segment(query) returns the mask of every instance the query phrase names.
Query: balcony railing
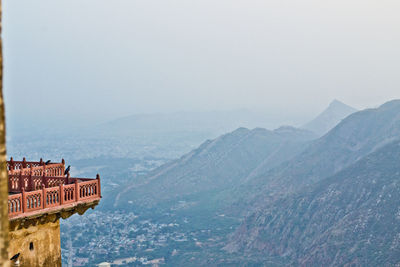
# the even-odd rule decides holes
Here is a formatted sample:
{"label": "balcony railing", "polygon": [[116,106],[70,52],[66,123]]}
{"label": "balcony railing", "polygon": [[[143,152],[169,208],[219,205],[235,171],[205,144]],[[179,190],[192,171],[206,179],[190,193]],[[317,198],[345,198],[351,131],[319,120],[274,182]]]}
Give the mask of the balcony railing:
{"label": "balcony railing", "polygon": [[101,198],[101,192],[100,177],[98,174],[96,179],[80,178],[72,178],[68,175],[64,176],[65,163],[45,165],[40,162],[24,162],[8,162],[9,184],[9,190],[10,194],[8,198],[9,219],[22,216],[27,216],[31,214],[49,211],[52,209],[59,209],[76,204],[87,202],[92,202]]}
{"label": "balcony railing", "polygon": [[[26,159],[24,157],[22,161],[14,161],[12,157],[11,157],[10,161],[7,161],[7,167],[8,171],[17,171],[21,169],[28,169],[33,167],[37,167],[41,166],[46,165],[44,161],[41,158],[39,162],[30,161],[26,161]],[[59,164],[61,164],[65,166],[65,162],[63,158],[62,161],[62,162],[57,164]],[[58,163],[55,163],[50,163],[49,167],[50,166]]]}

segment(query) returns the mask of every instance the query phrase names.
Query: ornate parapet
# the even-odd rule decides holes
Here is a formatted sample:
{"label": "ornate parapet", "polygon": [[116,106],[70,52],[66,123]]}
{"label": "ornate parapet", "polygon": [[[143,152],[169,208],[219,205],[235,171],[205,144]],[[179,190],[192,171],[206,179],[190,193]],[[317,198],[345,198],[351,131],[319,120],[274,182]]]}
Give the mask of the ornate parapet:
{"label": "ornate parapet", "polygon": [[9,181],[8,212],[10,220],[26,217],[36,216],[38,214],[46,214],[88,204],[99,201],[101,197],[101,190],[100,177],[98,174],[96,179],[80,178],[71,178],[68,172],[65,174],[65,166],[64,159],[62,163],[46,164],[41,160],[40,162],[26,162],[25,159],[20,162],[16,162],[11,159],[8,163]]}

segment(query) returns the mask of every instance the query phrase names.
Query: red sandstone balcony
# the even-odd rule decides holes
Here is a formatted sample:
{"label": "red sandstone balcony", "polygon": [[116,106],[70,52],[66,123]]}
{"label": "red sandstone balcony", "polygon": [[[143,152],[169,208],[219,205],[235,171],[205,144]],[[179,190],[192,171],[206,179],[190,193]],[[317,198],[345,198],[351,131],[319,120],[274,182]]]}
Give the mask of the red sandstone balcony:
{"label": "red sandstone balcony", "polygon": [[14,161],[11,157],[11,160],[7,162],[7,166],[9,178],[9,195],[8,199],[9,219],[16,219],[28,216],[33,216],[38,214],[64,210],[81,204],[85,204],[99,201],[101,197],[100,177],[98,174],[96,179],[80,178],[71,178],[68,173],[65,177],[65,163],[63,159],[61,163],[52,163],[46,164],[41,160],[38,162],[27,162],[24,157],[24,161]]}

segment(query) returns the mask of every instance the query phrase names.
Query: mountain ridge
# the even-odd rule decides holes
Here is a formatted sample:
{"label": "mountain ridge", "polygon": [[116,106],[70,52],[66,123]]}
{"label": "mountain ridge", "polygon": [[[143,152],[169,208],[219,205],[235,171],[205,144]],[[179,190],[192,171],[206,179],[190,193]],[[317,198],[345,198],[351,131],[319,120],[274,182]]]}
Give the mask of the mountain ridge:
{"label": "mountain ridge", "polygon": [[[251,192],[251,195],[258,194],[261,199],[265,196],[276,195],[281,195],[295,190],[300,186],[306,186],[335,173],[395,139],[400,135],[400,101],[396,100],[384,104],[377,108],[364,110],[351,114],[324,136],[314,141],[301,153],[289,161],[284,162],[279,166],[264,172],[254,174],[246,179],[247,183],[245,192],[242,195],[243,186],[237,189],[235,195],[241,196],[240,202],[246,199],[246,194]],[[255,196],[252,202],[257,201]]]}
{"label": "mountain ridge", "polygon": [[[209,192],[228,188],[238,183],[263,161],[268,158],[268,163],[263,164],[273,166],[301,151],[305,144],[315,138],[314,134],[306,130],[289,128],[285,132],[268,130],[261,128],[249,129],[241,127],[232,132],[212,140],[208,140],[195,149],[178,159],[164,165],[151,172],[143,179],[143,183],[139,185],[135,183],[131,185],[127,185],[122,192],[117,195],[115,206],[121,205],[121,199],[125,204],[128,199],[142,206],[141,201],[147,205],[154,205],[162,199],[164,201],[183,200],[185,196],[196,195],[202,192]],[[158,191],[167,192],[162,196],[152,193]]]}

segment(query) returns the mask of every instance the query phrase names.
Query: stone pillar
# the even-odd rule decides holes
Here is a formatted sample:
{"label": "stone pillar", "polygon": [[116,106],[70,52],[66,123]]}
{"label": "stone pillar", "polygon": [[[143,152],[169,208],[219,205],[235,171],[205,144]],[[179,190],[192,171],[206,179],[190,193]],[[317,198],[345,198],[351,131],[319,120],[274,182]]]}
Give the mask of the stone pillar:
{"label": "stone pillar", "polygon": [[10,266],[8,255],[9,239],[9,231],[8,208],[8,178],[6,162],[6,156],[5,121],[4,106],[2,90],[3,88],[3,62],[2,51],[1,28],[2,24],[1,23],[1,0],[0,1],[0,266]]}

